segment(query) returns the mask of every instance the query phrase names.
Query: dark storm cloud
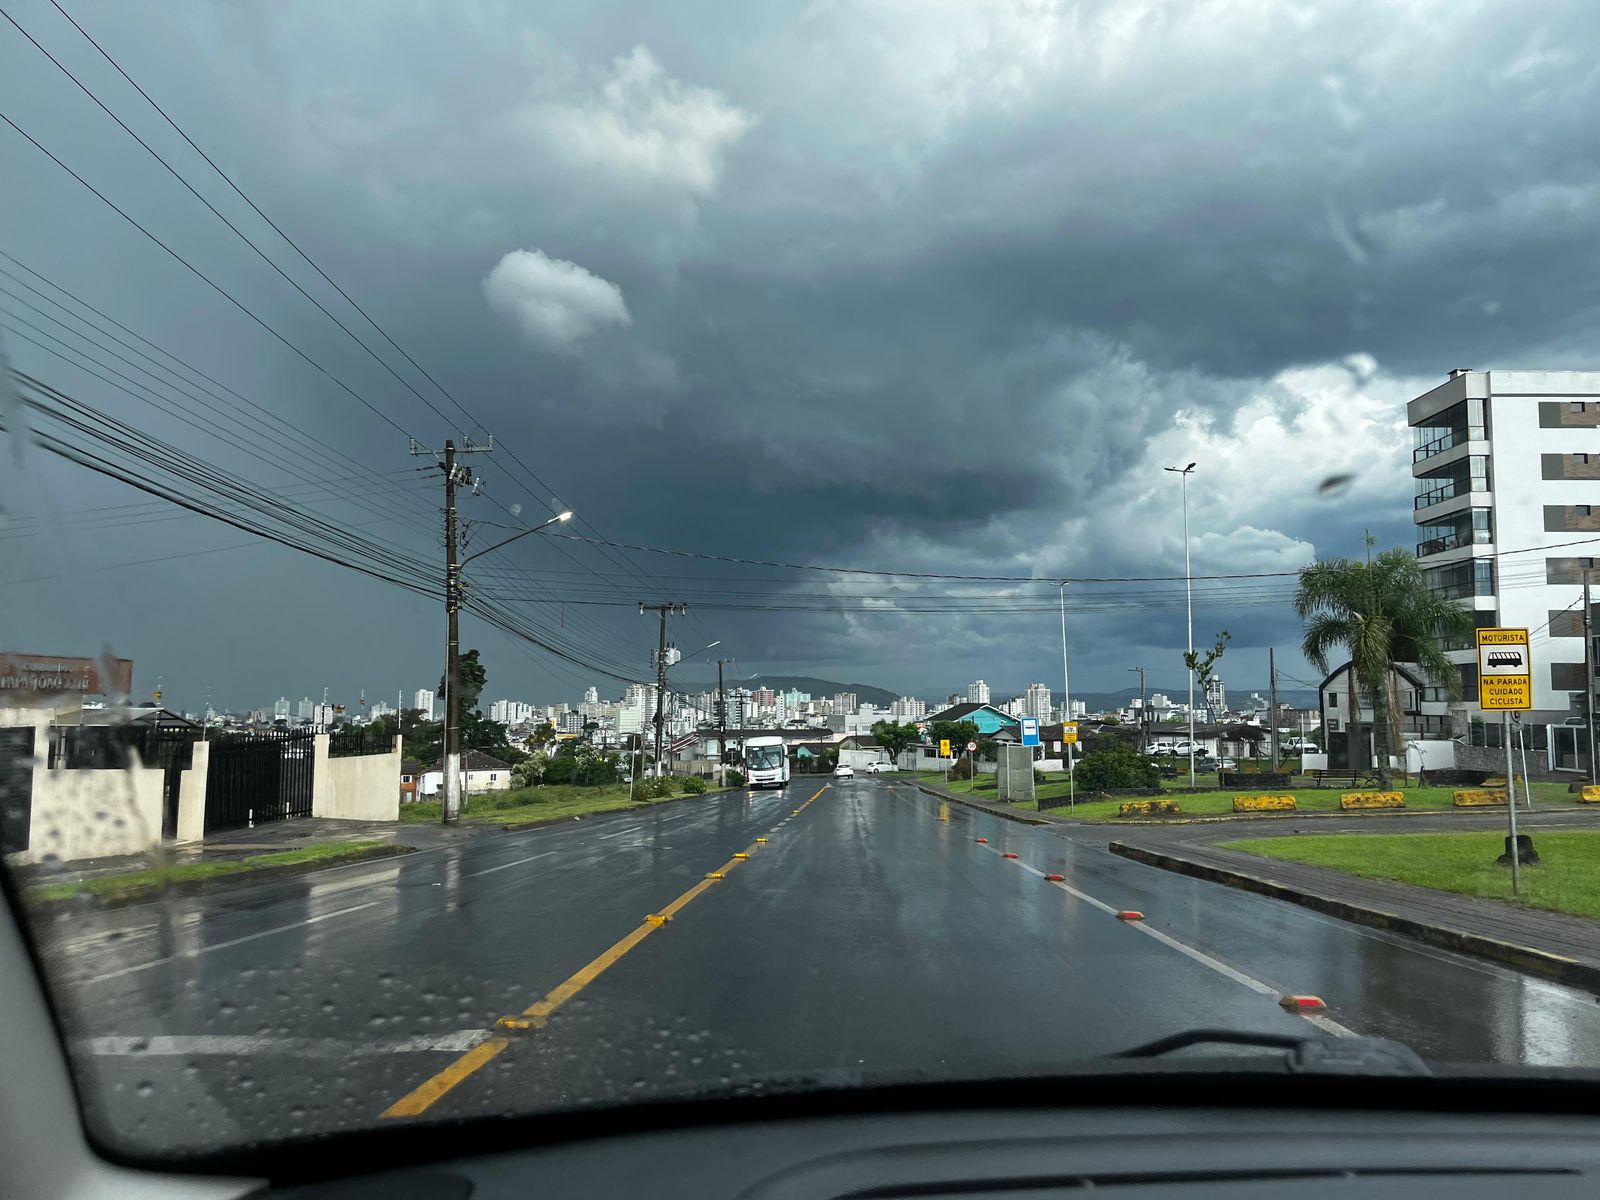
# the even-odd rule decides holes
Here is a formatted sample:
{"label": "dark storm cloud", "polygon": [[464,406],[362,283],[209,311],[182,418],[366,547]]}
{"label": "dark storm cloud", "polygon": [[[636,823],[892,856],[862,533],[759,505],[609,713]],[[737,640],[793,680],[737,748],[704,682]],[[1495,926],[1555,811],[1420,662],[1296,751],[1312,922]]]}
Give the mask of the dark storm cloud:
{"label": "dark storm cloud", "polygon": [[[9,30],[3,106],[423,441],[491,431],[539,472],[534,484],[500,455],[487,461],[480,520],[571,505],[613,538],[758,558],[1043,577],[1182,573],[1178,488],[1161,466],[1201,460],[1190,494],[1196,572],[1292,571],[1315,553],[1358,553],[1367,527],[1385,544],[1411,541],[1404,402],[1456,365],[1579,365],[1592,359],[1600,190],[1593,131],[1597,78],[1582,54],[1600,28],[1593,6],[1362,2],[1309,6],[1095,4],[869,5],[610,6],[200,6],[148,14],[86,3],[77,15],[262,204],[470,408],[480,429],[407,371],[450,420],[441,420],[272,275]],[[48,272],[374,469],[409,465],[402,440],[233,312],[8,134],[1,153],[27,166],[23,186],[0,192],[0,214]],[[133,570],[134,595],[190,596],[248,628],[302,599],[319,617],[281,649],[241,664],[229,703],[303,694],[319,681],[383,691],[436,677],[436,634],[425,612],[275,550]],[[723,637],[740,657],[934,692],[976,674],[1010,687],[1056,674],[1050,614],[949,616],[897,611],[938,589],[886,587],[871,613],[700,613],[691,632]],[[64,651],[105,630],[191,682],[224,639],[90,603],[61,618],[48,584],[14,590],[26,630]],[[1085,686],[1121,687],[1130,659],[1174,658],[1183,613],[1167,598],[1077,617]],[[16,14],[170,154],[184,150],[48,8],[27,4]],[[1257,650],[1298,640],[1284,608],[1198,612],[1196,636],[1233,628],[1232,677],[1261,678]],[[649,632],[618,610],[547,612],[551,628],[642,667]],[[577,695],[582,670],[538,667],[502,646],[495,691],[551,699]],[[567,550],[649,600],[709,568],[647,556],[648,583],[575,543]],[[274,485],[282,472],[131,404],[126,415]],[[164,548],[148,529],[81,541],[78,556],[134,560]],[[57,507],[113,502],[56,468],[42,468]],[[554,547],[526,544],[507,560],[556,572],[580,569]],[[432,558],[433,530],[416,518],[385,531]],[[330,520],[363,519],[349,495],[324,500]],[[64,371],[29,347],[7,347],[28,369]],[[387,655],[340,634],[354,619]],[[1330,475],[1352,477],[1336,496],[1317,492]],[[796,594],[848,594],[811,580]]]}

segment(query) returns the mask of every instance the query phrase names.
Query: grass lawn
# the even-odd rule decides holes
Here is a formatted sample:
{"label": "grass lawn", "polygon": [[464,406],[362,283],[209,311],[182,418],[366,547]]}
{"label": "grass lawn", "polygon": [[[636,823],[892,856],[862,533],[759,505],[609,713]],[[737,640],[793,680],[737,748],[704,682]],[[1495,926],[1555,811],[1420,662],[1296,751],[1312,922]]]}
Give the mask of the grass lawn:
{"label": "grass lawn", "polygon": [[1542,865],[1521,868],[1521,895],[1512,898],[1509,868],[1494,863],[1505,846],[1503,832],[1315,835],[1252,839],[1219,844],[1224,847],[1282,860],[1328,867],[1365,877],[1398,881],[1462,894],[1498,899],[1600,919],[1600,831],[1547,831],[1534,834],[1534,844]]}
{"label": "grass lawn", "polygon": [[[468,823],[501,824],[548,821],[621,810],[630,807],[628,784],[597,786],[547,785],[471,797],[463,821]],[[440,801],[423,801],[401,805],[400,816],[402,822],[413,823],[438,822],[442,815]],[[652,804],[678,798],[681,792],[672,796],[646,800],[637,796],[631,803],[637,805]],[[716,794],[715,787],[702,795]]]}
{"label": "grass lawn", "polygon": [[[1177,801],[1185,816],[1231,815],[1234,796],[1254,794],[1250,791],[1234,790],[1187,793],[1175,791],[1166,780],[1161,791],[1151,795]],[[1339,797],[1346,789],[1335,787],[1318,788],[1301,786],[1263,794],[1290,794],[1296,797],[1298,812],[1339,812]],[[1399,787],[1410,810],[1452,810],[1455,787]],[[1084,801],[1081,797],[1071,813],[1077,820],[1096,821],[1120,819],[1118,805],[1136,797]],[[1563,782],[1536,782],[1532,786],[1535,807],[1571,807],[1571,797]],[[1067,781],[1052,778],[1050,782],[1036,785],[1036,799],[1044,802],[1047,810],[1066,813]],[[965,795],[967,782],[945,783],[942,772],[919,772],[915,777],[924,782],[939,784]],[[974,798],[996,801],[994,776],[980,777]],[[1038,804],[1013,806],[1020,810],[1037,810]],[[1503,812],[1503,808],[1486,811]]]}
{"label": "grass lawn", "polygon": [[152,886],[249,872],[267,867],[344,858],[373,847],[390,845],[385,841],[358,840],[321,843],[296,849],[215,862],[203,862],[151,868],[93,878],[80,882],[61,883],[38,886],[27,890],[25,898],[36,901],[51,901],[67,899],[84,894],[102,898],[114,898]]}

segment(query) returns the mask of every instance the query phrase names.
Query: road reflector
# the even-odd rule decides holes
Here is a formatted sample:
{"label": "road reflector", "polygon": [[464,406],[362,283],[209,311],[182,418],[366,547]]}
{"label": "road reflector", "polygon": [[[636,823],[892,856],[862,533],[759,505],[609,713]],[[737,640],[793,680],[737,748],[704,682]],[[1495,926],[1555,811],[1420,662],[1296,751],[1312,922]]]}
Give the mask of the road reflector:
{"label": "road reflector", "polygon": [[769,840],[767,837],[757,837],[755,840],[757,844],[767,844]]}
{"label": "road reflector", "polygon": [[1064,874],[1046,874],[1044,877],[1045,880],[1051,882],[1064,882],[1065,878]]}
{"label": "road reflector", "polygon": [[751,857],[742,850],[733,856],[735,859],[742,858],[747,858]]}
{"label": "road reflector", "polygon": [[797,809],[792,810],[792,815],[798,815],[802,809],[797,808]]}
{"label": "road reflector", "polygon": [[1144,915],[1141,911],[1135,910],[1122,910],[1115,914],[1117,919],[1125,921],[1143,921]]}
{"label": "road reflector", "polygon": [[495,1022],[495,1028],[507,1032],[526,1032],[540,1028],[544,1023],[542,1019],[536,1018],[503,1016]]}
{"label": "road reflector", "polygon": [[721,880],[725,878],[725,873],[719,871],[706,874],[705,878],[708,880]]}
{"label": "road reflector", "polygon": [[979,837],[975,839],[976,843],[981,844],[987,844],[989,840],[985,837]]}
{"label": "road reflector", "polygon": [[1320,1011],[1327,1007],[1325,1003],[1320,997],[1306,994],[1287,994],[1280,998],[1279,1004],[1284,1008],[1293,1011]]}
{"label": "road reflector", "polygon": [[1018,859],[1018,854],[1014,852],[1004,852],[1003,857],[1007,859]]}
{"label": "road reflector", "polygon": [[661,914],[648,914],[645,919],[647,924],[658,927],[663,925],[672,919],[670,916]]}

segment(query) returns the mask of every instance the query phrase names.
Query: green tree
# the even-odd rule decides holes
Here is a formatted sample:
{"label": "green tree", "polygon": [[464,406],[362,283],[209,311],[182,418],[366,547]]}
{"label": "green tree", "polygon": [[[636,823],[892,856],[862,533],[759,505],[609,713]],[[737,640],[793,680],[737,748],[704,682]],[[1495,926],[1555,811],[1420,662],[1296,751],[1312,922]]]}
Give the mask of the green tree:
{"label": "green tree", "polygon": [[[1294,604],[1305,625],[1301,653],[1322,672],[1329,671],[1329,653],[1340,647],[1348,654],[1359,689],[1372,703],[1379,786],[1387,786],[1390,749],[1399,742],[1399,707],[1394,691],[1392,666],[1400,662],[1416,663],[1429,680],[1459,696],[1459,675],[1441,647],[1442,640],[1467,638],[1474,628],[1473,612],[1429,589],[1423,571],[1409,551],[1396,548],[1382,552],[1366,562],[1341,558],[1311,564],[1301,570]],[[1358,697],[1352,694],[1349,721],[1352,767],[1365,766]]]}
{"label": "green tree", "polygon": [[1215,676],[1214,666],[1223,655],[1231,635],[1228,631],[1224,630],[1217,634],[1214,649],[1205,652],[1193,651],[1185,652],[1182,657],[1186,667],[1195,676],[1195,686],[1203,701],[1210,682]]}
{"label": "green tree", "polygon": [[891,760],[897,762],[901,754],[911,746],[920,743],[922,735],[915,725],[910,723],[902,724],[889,720],[883,720],[874,723],[871,728],[872,735],[888,754]]}
{"label": "green tree", "polygon": [[[459,712],[464,715],[477,712],[480,699],[486,685],[486,670],[480,659],[480,652],[474,648],[461,655],[459,661]],[[441,698],[447,696],[446,677],[442,675],[437,693]]]}
{"label": "green tree", "polygon": [[959,756],[963,752],[967,742],[979,740],[979,729],[975,722],[965,720],[961,721],[944,721],[934,722],[930,729],[930,735],[935,745],[942,740],[948,739],[951,743],[952,754]]}

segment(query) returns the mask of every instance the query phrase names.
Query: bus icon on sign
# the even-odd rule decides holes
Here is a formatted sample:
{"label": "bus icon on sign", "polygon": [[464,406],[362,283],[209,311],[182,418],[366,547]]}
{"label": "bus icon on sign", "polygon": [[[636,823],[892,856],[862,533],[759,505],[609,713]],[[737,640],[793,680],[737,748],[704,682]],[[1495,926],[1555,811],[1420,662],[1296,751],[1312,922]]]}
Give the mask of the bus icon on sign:
{"label": "bus icon on sign", "polygon": [[1490,650],[1485,657],[1485,665],[1490,668],[1503,668],[1507,667],[1520,668],[1523,664],[1522,651],[1514,649],[1506,649],[1502,650]]}

